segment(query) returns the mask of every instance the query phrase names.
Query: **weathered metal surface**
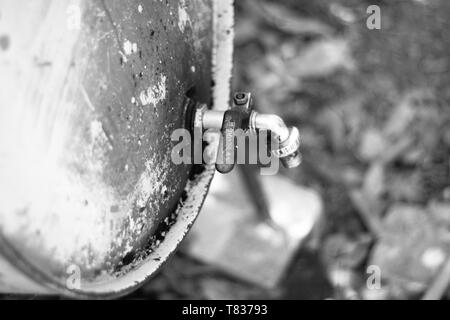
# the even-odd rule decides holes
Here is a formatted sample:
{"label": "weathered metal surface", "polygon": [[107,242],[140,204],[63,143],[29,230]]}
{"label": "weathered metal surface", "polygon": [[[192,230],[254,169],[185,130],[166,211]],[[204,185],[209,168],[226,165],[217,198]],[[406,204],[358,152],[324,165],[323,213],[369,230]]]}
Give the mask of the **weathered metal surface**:
{"label": "weathered metal surface", "polygon": [[[194,87],[196,100],[210,103],[213,33],[213,3],[208,0],[179,1],[137,0],[92,1],[26,0],[0,0],[0,37],[6,40],[0,49],[0,207],[0,290],[11,292],[57,292],[101,295],[123,293],[147,279],[176,247],[196,217],[212,177],[212,170],[207,170],[193,182],[188,180],[192,167],[174,165],[170,158],[172,148],[171,133],[184,125],[183,100],[187,91]],[[82,281],[73,283],[76,287],[67,287],[68,278],[79,275]],[[188,204],[180,205],[180,198]]]}
{"label": "weathered metal surface", "polygon": [[225,110],[229,108],[229,99],[231,88],[230,78],[232,74],[233,62],[234,38],[234,8],[233,6],[234,0],[213,0],[213,6],[214,10],[213,21],[214,32],[213,37],[213,65],[215,89],[213,93],[214,103],[214,108],[218,110]]}

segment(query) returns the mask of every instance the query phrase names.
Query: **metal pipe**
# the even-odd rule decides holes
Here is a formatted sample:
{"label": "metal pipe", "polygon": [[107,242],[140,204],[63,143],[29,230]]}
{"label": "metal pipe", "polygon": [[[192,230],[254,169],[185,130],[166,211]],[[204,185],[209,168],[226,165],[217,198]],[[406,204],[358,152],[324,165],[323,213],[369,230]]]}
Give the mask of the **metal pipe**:
{"label": "metal pipe", "polygon": [[[288,139],[290,134],[289,129],[286,125],[284,121],[278,116],[273,114],[261,114],[257,112],[253,111],[250,118],[250,129],[255,131],[256,129],[263,130],[267,130],[272,132],[278,138],[280,142],[284,142]],[[221,129],[224,115],[224,111],[207,110],[203,112],[202,119],[204,129]]]}
{"label": "metal pipe", "polygon": [[[297,128],[289,128],[279,116],[272,114],[261,114],[252,110],[249,119],[248,128],[253,134],[257,134],[257,130],[266,130],[271,132],[279,142],[279,148],[276,150],[272,150],[272,153],[281,160],[282,164],[287,168],[293,168],[299,166],[302,160],[299,150],[300,146],[300,135]],[[204,107],[197,110],[196,118],[198,119],[196,126],[200,126],[203,130],[212,129],[222,129],[225,112],[223,111],[218,111],[208,110]]]}
{"label": "metal pipe", "polygon": [[221,111],[209,110],[203,113],[203,128],[208,129],[219,129],[219,131],[222,127],[223,119],[224,115],[224,111]]}
{"label": "metal pipe", "polygon": [[278,116],[273,114],[261,114],[254,111],[250,120],[251,122],[250,126],[256,129],[265,130],[271,131],[274,135],[275,134],[279,141],[282,142],[286,141],[290,137],[290,132],[284,121]]}

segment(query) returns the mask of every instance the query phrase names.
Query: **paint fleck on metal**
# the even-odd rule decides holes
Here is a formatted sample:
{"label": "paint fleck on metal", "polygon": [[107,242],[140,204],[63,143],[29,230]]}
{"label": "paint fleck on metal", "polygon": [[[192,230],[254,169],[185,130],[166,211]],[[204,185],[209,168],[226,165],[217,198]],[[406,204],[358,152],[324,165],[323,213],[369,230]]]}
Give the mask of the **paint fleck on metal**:
{"label": "paint fleck on metal", "polygon": [[186,2],[185,0],[181,0],[178,6],[178,26],[180,30],[180,31],[184,33],[185,31],[186,26],[191,24],[191,22],[187,9]]}
{"label": "paint fleck on metal", "polygon": [[142,91],[141,90],[140,96],[139,94],[141,104],[144,106],[150,105],[154,107],[160,102],[165,100],[167,91],[166,84],[167,78],[165,75],[161,75],[160,81],[156,84]]}

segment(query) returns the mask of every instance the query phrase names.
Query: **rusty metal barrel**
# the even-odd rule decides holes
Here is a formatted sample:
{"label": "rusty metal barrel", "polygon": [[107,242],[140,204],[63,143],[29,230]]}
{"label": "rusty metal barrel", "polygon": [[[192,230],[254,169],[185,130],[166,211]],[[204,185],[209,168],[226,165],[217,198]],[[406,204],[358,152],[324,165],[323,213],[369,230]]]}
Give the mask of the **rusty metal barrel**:
{"label": "rusty metal barrel", "polygon": [[[202,103],[227,104],[213,93],[213,83],[229,81],[229,75],[220,66],[214,76],[214,55],[227,55],[218,43],[230,37],[230,31],[222,21],[223,17],[231,14],[231,1],[185,0],[91,0],[0,0],[0,292],[46,294],[61,294],[74,297],[113,297],[125,294],[137,288],[150,278],[175,250],[196,218],[207,192],[214,170],[208,166],[196,173],[191,165],[175,165],[171,160],[171,151],[176,142],[171,140],[171,133],[185,124],[185,98],[188,93]],[[221,86],[219,96],[227,96],[227,88]]]}

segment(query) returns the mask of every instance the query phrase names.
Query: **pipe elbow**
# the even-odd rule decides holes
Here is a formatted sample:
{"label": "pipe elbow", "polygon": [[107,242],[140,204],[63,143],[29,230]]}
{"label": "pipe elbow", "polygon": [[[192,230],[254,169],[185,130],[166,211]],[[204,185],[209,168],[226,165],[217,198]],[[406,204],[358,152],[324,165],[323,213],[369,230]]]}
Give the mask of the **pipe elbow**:
{"label": "pipe elbow", "polygon": [[290,133],[288,128],[282,118],[276,115],[272,114],[260,114],[255,112],[252,120],[254,128],[266,130],[269,130],[278,137],[279,141],[282,142],[286,141],[289,137]]}

